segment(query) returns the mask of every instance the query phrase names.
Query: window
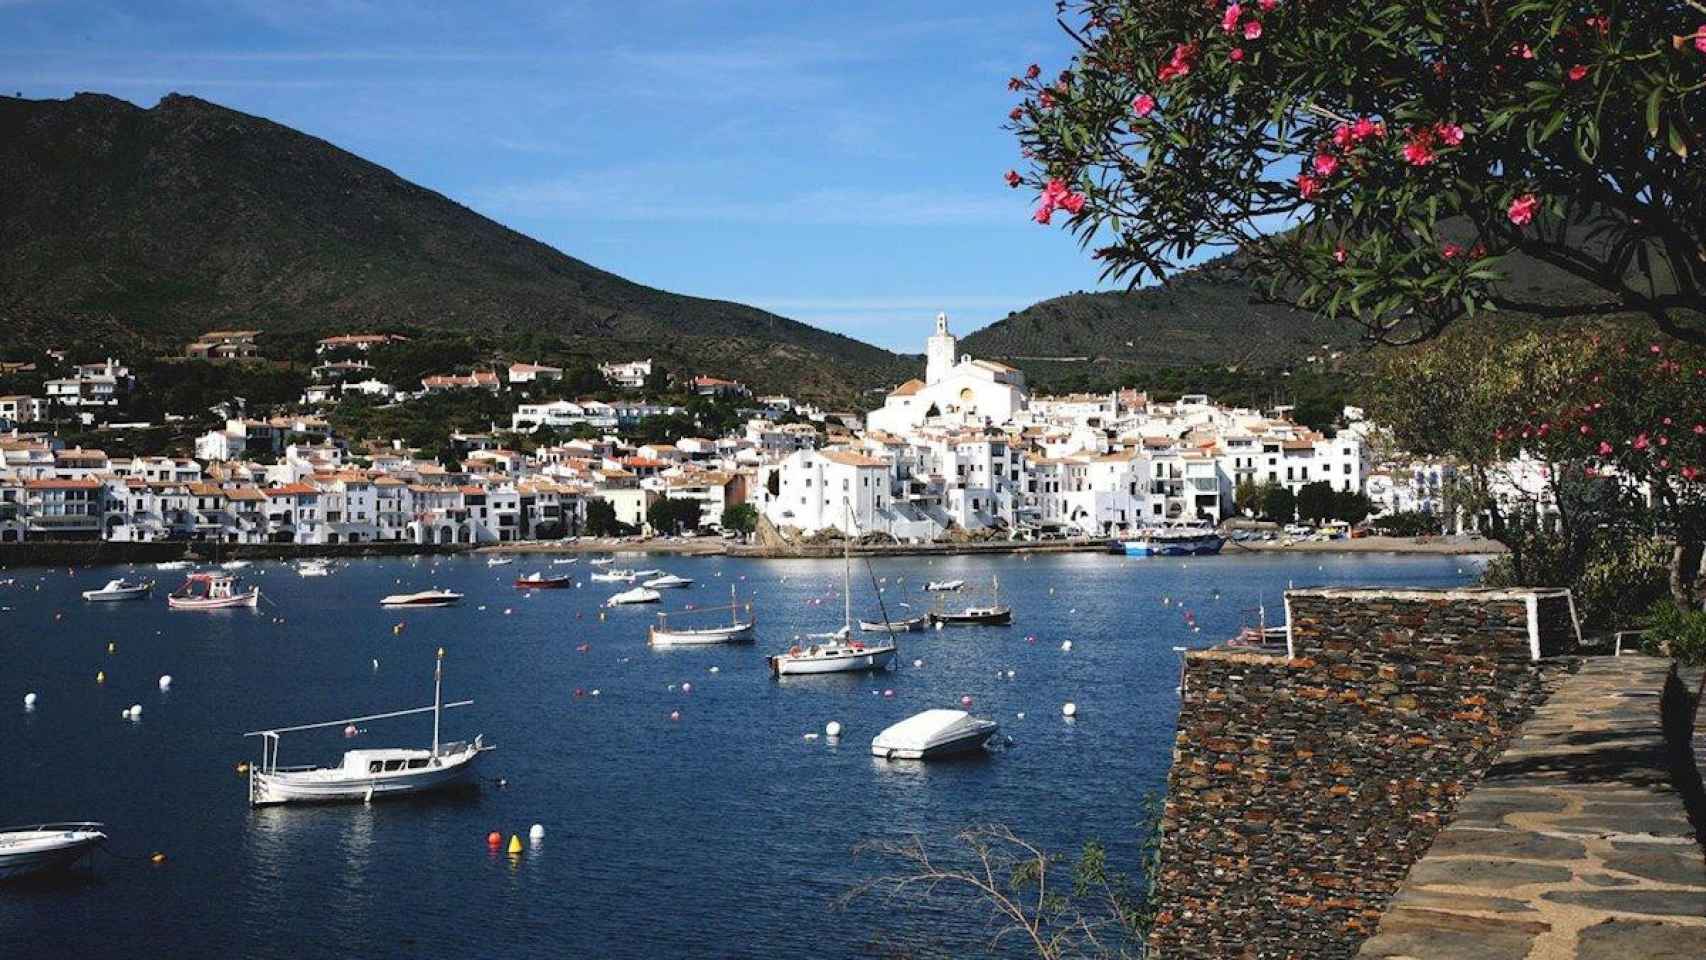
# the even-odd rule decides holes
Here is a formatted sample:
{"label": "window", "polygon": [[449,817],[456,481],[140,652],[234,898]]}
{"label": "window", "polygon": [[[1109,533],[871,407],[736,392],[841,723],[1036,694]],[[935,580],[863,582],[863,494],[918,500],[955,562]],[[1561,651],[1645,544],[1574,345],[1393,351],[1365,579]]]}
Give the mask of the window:
{"label": "window", "polygon": [[412,758],[408,761],[407,768],[412,770],[425,768],[429,762],[428,758],[423,757],[419,758]]}
{"label": "window", "polygon": [[379,773],[382,769],[382,762],[376,760],[370,762],[368,768],[370,773]]}
{"label": "window", "polygon": [[385,772],[394,772],[403,769],[404,761],[400,759],[385,761],[384,768]]}

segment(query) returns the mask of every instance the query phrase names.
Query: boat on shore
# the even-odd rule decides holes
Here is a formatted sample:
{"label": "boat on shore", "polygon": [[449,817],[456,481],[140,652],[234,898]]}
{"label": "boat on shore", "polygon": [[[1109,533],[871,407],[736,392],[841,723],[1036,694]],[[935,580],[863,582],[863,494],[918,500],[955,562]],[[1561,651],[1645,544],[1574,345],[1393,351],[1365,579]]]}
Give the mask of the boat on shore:
{"label": "boat on shore", "polygon": [[121,579],[114,579],[105,584],[101,589],[85,591],[80,594],[85,601],[94,602],[109,602],[142,599],[149,596],[154,586],[153,581],[132,582]]}
{"label": "boat on shore", "polygon": [[912,716],[886,728],[873,738],[871,749],[873,755],[885,759],[928,760],[981,750],[1000,727],[996,721],[974,717],[965,711],[952,709],[931,709]]}
{"label": "boat on shore", "polygon": [[463,595],[447,590],[433,589],[413,593],[389,595],[381,599],[380,606],[394,608],[423,608],[452,606],[463,600]]}
{"label": "boat on shore", "polygon": [[661,594],[656,590],[640,586],[613,595],[607,599],[606,606],[614,606],[653,603],[661,601]]}
{"label": "boat on shore", "polygon": [[192,573],[180,587],[167,597],[169,609],[200,611],[245,607],[253,608],[258,606],[260,595],[258,587],[243,588],[240,577],[222,573]]}
{"label": "boat on shore", "polygon": [[573,579],[570,575],[548,576],[539,571],[515,579],[512,584],[518,589],[564,589],[573,586]]}
{"label": "boat on shore", "polygon": [[1200,525],[1181,525],[1142,530],[1133,537],[1111,541],[1109,547],[1110,552],[1132,556],[1198,556],[1219,554],[1227,540],[1211,528]]}
{"label": "boat on shore", "polygon": [[[493,749],[478,735],[471,741],[439,742],[442,710],[470,706],[473,700],[442,703],[442,662],[444,654],[440,648],[435,665],[435,700],[432,706],[359,717],[256,731],[243,735],[262,739],[262,759],[250,767],[249,801],[252,806],[310,802],[349,802],[402,797],[470,785],[479,756]],[[434,715],[430,749],[388,748],[345,751],[340,764],[334,767],[278,766],[281,734],[340,726],[350,731],[356,724],[425,713]]]}
{"label": "boat on shore", "polygon": [[88,855],[107,838],[100,822],[55,822],[31,825],[0,828],[0,880],[8,880],[52,872],[69,868]]}
{"label": "boat on shore", "polygon": [[[658,622],[648,628],[647,641],[649,645],[659,647],[708,645],[751,641],[756,620],[749,601],[743,608],[748,618],[743,622],[740,617],[742,610],[734,586],[730,586],[730,604],[725,607],[699,608],[674,614],[679,619],[671,624],[671,613],[658,612]],[[730,613],[730,622],[726,624],[680,625],[680,619],[684,613],[690,613],[696,618],[727,609]]]}

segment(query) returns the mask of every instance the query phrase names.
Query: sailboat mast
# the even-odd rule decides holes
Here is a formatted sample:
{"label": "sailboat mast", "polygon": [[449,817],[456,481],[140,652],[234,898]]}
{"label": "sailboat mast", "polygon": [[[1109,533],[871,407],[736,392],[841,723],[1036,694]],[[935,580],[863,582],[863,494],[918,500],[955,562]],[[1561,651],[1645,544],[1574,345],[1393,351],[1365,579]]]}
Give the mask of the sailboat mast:
{"label": "sailboat mast", "polygon": [[432,756],[436,758],[439,754],[440,734],[440,720],[442,709],[441,691],[442,687],[442,661],[445,652],[441,646],[437,651],[437,657],[435,663],[435,693],[433,723]]}
{"label": "sailboat mast", "polygon": [[851,579],[850,552],[853,522],[849,503],[844,498],[844,507],[847,517],[847,523],[848,529],[844,538],[844,627],[850,634],[851,630],[851,608],[850,603]]}

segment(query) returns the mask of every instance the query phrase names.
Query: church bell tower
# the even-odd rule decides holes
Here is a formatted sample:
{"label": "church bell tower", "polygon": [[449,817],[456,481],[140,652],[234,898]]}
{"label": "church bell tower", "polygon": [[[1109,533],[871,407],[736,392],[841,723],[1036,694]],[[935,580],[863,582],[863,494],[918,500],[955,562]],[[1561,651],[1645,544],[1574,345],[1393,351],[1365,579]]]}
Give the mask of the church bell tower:
{"label": "church bell tower", "polygon": [[927,360],[926,381],[927,385],[933,385],[946,378],[957,363],[957,340],[949,331],[947,317],[944,312],[937,315],[934,334],[927,339]]}

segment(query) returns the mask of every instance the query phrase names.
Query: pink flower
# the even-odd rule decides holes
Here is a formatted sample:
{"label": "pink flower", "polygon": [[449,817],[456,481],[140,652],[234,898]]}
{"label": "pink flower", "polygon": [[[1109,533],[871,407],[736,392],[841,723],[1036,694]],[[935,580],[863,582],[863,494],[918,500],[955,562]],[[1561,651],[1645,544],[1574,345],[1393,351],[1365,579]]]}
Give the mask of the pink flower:
{"label": "pink flower", "polygon": [[1460,125],[1441,123],[1434,128],[1434,133],[1442,143],[1452,146],[1460,145],[1466,136]]}
{"label": "pink flower", "polygon": [[1507,215],[1512,223],[1519,226],[1527,225],[1531,222],[1539,204],[1538,198],[1532,194],[1525,194],[1514,199],[1508,208]]}
{"label": "pink flower", "polygon": [[1510,50],[1510,56],[1521,59],[1530,60],[1534,59],[1535,55],[1533,50],[1527,43],[1517,43],[1512,46]]}
{"label": "pink flower", "polygon": [[1262,12],[1266,13],[1272,11],[1278,4],[1278,0],[1258,0],[1258,6]]}
{"label": "pink flower", "polygon": [[1200,50],[1199,43],[1194,42],[1176,44],[1169,62],[1158,71],[1158,77],[1163,83],[1189,75]]}
{"label": "pink flower", "polygon": [[1239,47],[1234,47],[1228,53],[1228,59],[1235,63],[1244,61],[1245,56],[1245,51]]}
{"label": "pink flower", "polygon": [[1591,435],[1592,429],[1590,425],[1584,423],[1579,428],[1579,433],[1584,436]]}
{"label": "pink flower", "polygon": [[1614,449],[1609,442],[1601,441],[1597,447],[1599,456],[1608,456],[1612,454]]}
{"label": "pink flower", "polygon": [[1635,438],[1633,444],[1634,449],[1639,451],[1648,449],[1650,442],[1647,434],[1643,433]]}
{"label": "pink flower", "polygon": [[1025,75],[1027,79],[1036,79],[1040,74],[1040,65],[1033,63],[1028,67]]}
{"label": "pink flower", "polygon": [[1061,199],[1060,206],[1065,209],[1070,213],[1075,215],[1079,213],[1085,204],[1086,200],[1085,196],[1081,193],[1070,193]]}
{"label": "pink flower", "polygon": [[1597,31],[1602,37],[1608,34],[1609,28],[1609,18],[1597,15],[1588,17],[1584,19],[1584,25]]}
{"label": "pink flower", "polygon": [[1684,466],[1680,471],[1683,479],[1690,482],[1694,481],[1700,472],[1693,466]]}
{"label": "pink flower", "polygon": [[1055,101],[1053,96],[1049,90],[1044,90],[1039,93],[1038,102],[1042,109],[1047,110],[1053,108]]}
{"label": "pink flower", "polygon": [[1229,5],[1224,12],[1221,25],[1224,32],[1233,33],[1243,12],[1241,4],[1235,2]]}
{"label": "pink flower", "polygon": [[1055,207],[1045,202],[1036,209],[1033,215],[1032,219],[1039,224],[1044,225],[1049,225],[1054,208]]}
{"label": "pink flower", "polygon": [[1434,160],[1433,145],[1433,138],[1430,132],[1423,131],[1413,134],[1411,139],[1403,148],[1402,152],[1406,161],[1413,166],[1426,166],[1432,164]]}
{"label": "pink flower", "polygon": [[1313,160],[1313,165],[1316,172],[1325,177],[1331,177],[1336,171],[1339,165],[1338,158],[1329,153],[1322,152],[1316,155]]}
{"label": "pink flower", "polygon": [[1021,182],[1021,177],[1015,170],[1008,170],[1005,175],[1005,180],[1010,188],[1017,188]]}
{"label": "pink flower", "polygon": [[1333,253],[1334,260],[1340,264],[1344,264],[1348,258],[1348,251],[1342,246],[1338,246]]}
{"label": "pink flower", "polygon": [[1132,103],[1133,110],[1140,117],[1147,117],[1153,112],[1156,106],[1156,99],[1149,94],[1145,93],[1136,97]]}
{"label": "pink flower", "polygon": [[1023,115],[1023,108],[1016,106],[1010,111],[1009,116],[1010,120],[1017,121],[1021,119]]}
{"label": "pink flower", "polygon": [[1698,29],[1695,38],[1694,44],[1697,50],[1702,54],[1706,54],[1706,24],[1702,24]]}
{"label": "pink flower", "polygon": [[1043,202],[1051,207],[1061,205],[1070,191],[1062,179],[1055,178],[1048,181],[1045,187],[1042,197]]}
{"label": "pink flower", "polygon": [[1334,145],[1342,150],[1351,148],[1353,142],[1353,130],[1348,124],[1340,123],[1335,128],[1332,137]]}
{"label": "pink flower", "polygon": [[1453,243],[1447,243],[1442,246],[1441,255],[1444,259],[1450,260],[1455,258],[1463,253],[1463,249],[1459,244]]}
{"label": "pink flower", "polygon": [[1319,183],[1316,179],[1306,174],[1300,174],[1297,179],[1299,196],[1306,201],[1312,199],[1318,191]]}
{"label": "pink flower", "polygon": [[1571,67],[1567,72],[1567,77],[1570,82],[1579,82],[1588,76],[1589,69],[1586,65],[1578,64]]}
{"label": "pink flower", "polygon": [[1694,435],[1706,435],[1706,424],[1696,424],[1693,429]]}
{"label": "pink flower", "polygon": [[1258,40],[1262,35],[1262,26],[1259,20],[1250,20],[1243,25],[1243,35],[1246,40]]}
{"label": "pink flower", "polygon": [[1361,117],[1356,120],[1351,129],[1353,139],[1358,142],[1372,137],[1384,135],[1384,126],[1379,124],[1366,117]]}

